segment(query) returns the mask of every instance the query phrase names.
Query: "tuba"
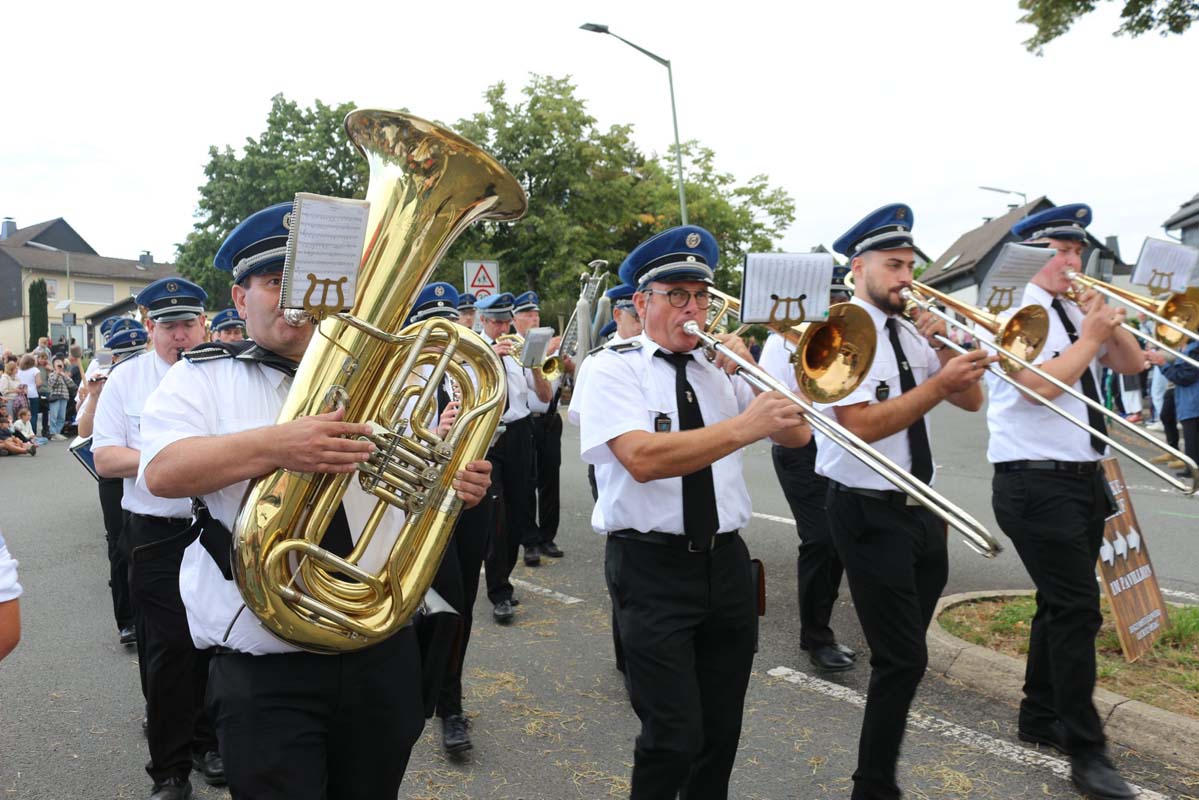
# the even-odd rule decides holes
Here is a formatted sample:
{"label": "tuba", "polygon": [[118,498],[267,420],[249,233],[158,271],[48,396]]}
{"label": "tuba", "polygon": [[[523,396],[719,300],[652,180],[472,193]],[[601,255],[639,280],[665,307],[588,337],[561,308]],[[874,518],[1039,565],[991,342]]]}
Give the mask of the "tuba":
{"label": "tuba", "polygon": [[[528,207],[525,192],[508,171],[474,144],[433,123],[399,112],[359,109],[346,116],[345,127],[350,140],[369,163],[369,219],[354,308],[321,320],[278,418],[278,423],[343,408],[345,421],[370,424],[376,451],[354,474],[301,474],[281,469],[252,483],[233,529],[233,574],[246,606],[275,636],[308,651],[327,653],[354,651],[377,643],[399,630],[417,611],[439,565],[461,506],[452,486],[453,475],[468,462],[484,456],[502,414],[505,388],[503,365],[480,336],[444,318],[402,327],[420,290],[452,242],[474,221],[518,219]],[[358,540],[344,557],[321,546],[334,519],[348,520],[341,504],[349,489],[368,510]],[[461,412],[445,438],[436,435],[436,389],[447,375],[462,389]],[[404,512],[404,521],[393,543],[379,531],[396,508]],[[369,549],[381,566],[372,570],[362,562]]]}

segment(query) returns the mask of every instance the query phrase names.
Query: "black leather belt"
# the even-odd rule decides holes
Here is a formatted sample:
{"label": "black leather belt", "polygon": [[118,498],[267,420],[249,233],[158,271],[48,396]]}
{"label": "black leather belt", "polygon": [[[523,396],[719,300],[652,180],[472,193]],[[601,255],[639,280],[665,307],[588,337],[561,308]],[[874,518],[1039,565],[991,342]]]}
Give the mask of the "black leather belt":
{"label": "black leather belt", "polygon": [[130,512],[132,517],[133,516],[151,523],[166,523],[176,527],[185,527],[190,525],[192,521],[192,517],[174,518],[170,518],[153,515],[145,515],[134,512]]}
{"label": "black leather belt", "polygon": [[1016,460],[1018,461],[999,462],[994,464],[995,473],[1003,473],[1025,471],[1039,471],[1058,472],[1079,475],[1093,475],[1102,469],[1100,462],[1089,461],[1085,462],[1073,462],[1049,460]]}
{"label": "black leather belt", "polygon": [[833,480],[829,480],[830,487],[839,492],[853,494],[877,500],[893,506],[909,507],[922,505],[916,499],[901,491],[875,490],[866,488],[850,487]]}
{"label": "black leather belt", "polygon": [[683,534],[673,534],[656,531],[643,532],[632,529],[622,529],[608,532],[609,537],[631,541],[663,546],[671,547],[693,553],[704,553],[714,551],[732,542],[738,534],[737,530],[717,533],[713,536],[708,548],[704,549],[699,549],[695,547],[687,536]]}

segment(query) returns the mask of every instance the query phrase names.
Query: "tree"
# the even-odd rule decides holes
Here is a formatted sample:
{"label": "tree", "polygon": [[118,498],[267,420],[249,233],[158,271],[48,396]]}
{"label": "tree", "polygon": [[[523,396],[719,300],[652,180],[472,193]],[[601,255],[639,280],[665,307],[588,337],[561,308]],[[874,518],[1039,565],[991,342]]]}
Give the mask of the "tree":
{"label": "tree", "polygon": [[47,286],[44,279],[38,279],[31,282],[28,289],[30,327],[29,332],[30,339],[28,348],[31,352],[38,344],[38,339],[49,335]]}
{"label": "tree", "polygon": [[[1121,16],[1124,21],[1114,35],[1130,35],[1134,37],[1156,29],[1162,36],[1183,33],[1199,18],[1199,3],[1194,0],[1124,0]],[[1019,0],[1019,8],[1027,13],[1018,21],[1036,26],[1036,34],[1023,43],[1029,51],[1041,56],[1045,45],[1067,32],[1075,21],[1095,9],[1097,0]]]}
{"label": "tree", "polygon": [[[646,157],[631,141],[631,125],[615,125],[601,130],[568,78],[533,75],[521,92],[524,100],[510,103],[504,83],[492,86],[484,93],[487,109],[457,123],[458,132],[485,148],[513,173],[529,195],[529,211],[523,219],[512,223],[485,223],[471,227],[449,252],[437,272],[438,279],[459,283],[461,264],[466,259],[499,259],[502,287],[515,293],[530,289],[539,292],[546,321],[569,314],[577,298],[579,275],[586,263],[597,258],[609,260],[613,273],[630,250],[652,234],[680,223],[672,151],[657,158]],[[711,229],[720,241],[722,258],[717,281],[736,291],[735,267],[746,249],[769,250],[794,216],[794,204],[784,190],[770,187],[765,175],[740,186],[732,175],[716,170],[714,152],[691,141],[683,146],[690,222]]]}
{"label": "tree", "polygon": [[208,292],[210,309],[221,309],[230,305],[231,276],[211,266],[222,241],[245,217],[271,204],[292,200],[296,192],[303,191],[341,197],[363,197],[367,178],[367,165],[347,139],[343,126],[344,116],[355,107],[348,102],[332,107],[317,100],[312,108],[302,108],[278,94],[272,99],[265,130],[257,139],[248,137],[240,155],[230,147],[210,147],[195,226],[177,250],[177,264],[182,275],[202,286]]}

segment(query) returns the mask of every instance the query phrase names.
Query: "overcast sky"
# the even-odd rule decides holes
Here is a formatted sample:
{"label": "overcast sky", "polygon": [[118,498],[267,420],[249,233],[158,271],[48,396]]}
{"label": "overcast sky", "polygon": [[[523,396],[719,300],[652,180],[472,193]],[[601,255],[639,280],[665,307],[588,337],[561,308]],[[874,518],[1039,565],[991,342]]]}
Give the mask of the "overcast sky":
{"label": "overcast sky", "polygon": [[673,140],[665,69],[612,37],[579,31],[579,23],[594,21],[673,61],[681,138],[695,138],[716,151],[718,167],[743,179],[762,172],[795,197],[796,218],[779,249],[800,250],[831,241],[872,208],[896,200],[914,207],[916,241],[935,258],[959,235],[1018,199],[979,190],[985,184],[1094,206],[1094,233],[1119,236],[1124,257],[1134,259],[1144,236],[1163,237],[1160,223],[1199,190],[1199,110],[1193,87],[1199,68],[1199,30],[1179,37],[1113,37],[1121,3],[1105,3],[1037,58],[1022,48],[1033,29],[1018,23],[1017,0],[651,3],[641,2],[369,2],[39,3],[5,2],[0,125],[0,216],[13,216],[21,227],[61,215],[103,255],[132,258],[145,249],[168,261],[192,225],[209,145],[237,145],[262,131],[271,96],[279,92],[306,105],[315,100],[407,108],[421,116],[451,122],[481,109],[484,88],[502,79],[514,95],[532,73],[572,77],[600,124],[632,123],[641,148],[662,153]]}

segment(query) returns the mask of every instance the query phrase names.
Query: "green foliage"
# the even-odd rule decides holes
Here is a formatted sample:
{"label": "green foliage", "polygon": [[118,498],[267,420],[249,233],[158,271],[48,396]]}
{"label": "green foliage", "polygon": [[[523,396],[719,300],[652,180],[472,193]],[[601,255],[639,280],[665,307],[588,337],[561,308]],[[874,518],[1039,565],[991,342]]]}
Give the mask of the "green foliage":
{"label": "green foliage", "polygon": [[47,286],[43,279],[38,279],[30,283],[28,291],[30,325],[29,332],[30,339],[28,349],[32,350],[37,346],[39,338],[47,336],[49,331]]}
{"label": "green foliage", "polygon": [[312,108],[302,108],[278,94],[272,100],[265,129],[258,138],[247,138],[240,154],[229,147],[210,147],[195,226],[183,243],[178,245],[177,262],[181,275],[200,284],[208,292],[210,309],[218,310],[230,305],[231,276],[212,267],[213,256],[228,233],[250,214],[272,204],[291,200],[296,192],[303,191],[342,197],[363,197],[367,178],[366,163],[347,140],[343,126],[344,116],[355,107],[348,102],[332,107],[317,100]]}
{"label": "green foliage", "polygon": [[[1121,14],[1123,21],[1115,35],[1137,36],[1156,29],[1162,36],[1183,33],[1199,18],[1199,3],[1194,0],[1125,0]],[[1095,9],[1097,0],[1019,0],[1019,8],[1026,13],[1018,21],[1036,26],[1036,33],[1024,43],[1029,51],[1041,56],[1045,45],[1067,32],[1076,20]]]}

